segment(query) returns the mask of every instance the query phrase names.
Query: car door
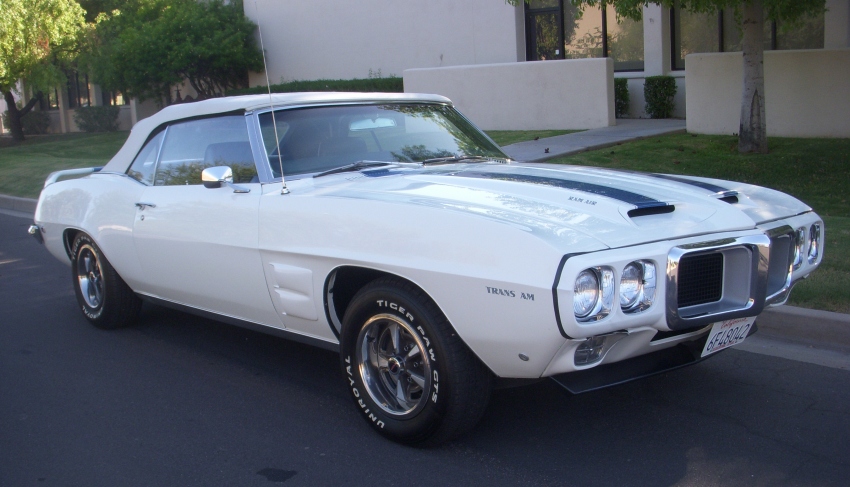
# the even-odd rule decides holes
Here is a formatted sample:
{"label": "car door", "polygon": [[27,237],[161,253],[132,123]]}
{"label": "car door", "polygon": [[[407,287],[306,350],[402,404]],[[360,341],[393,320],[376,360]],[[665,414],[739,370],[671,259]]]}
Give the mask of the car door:
{"label": "car door", "polygon": [[[258,211],[261,189],[249,141],[245,116],[233,114],[171,123],[150,139],[128,173],[147,185],[137,206],[133,232],[135,249],[144,275],[138,292],[190,307],[252,322],[281,327],[269,297],[258,248]],[[229,166],[233,174],[233,184],[223,184],[216,188],[206,188],[201,181],[202,170],[217,166]]]}

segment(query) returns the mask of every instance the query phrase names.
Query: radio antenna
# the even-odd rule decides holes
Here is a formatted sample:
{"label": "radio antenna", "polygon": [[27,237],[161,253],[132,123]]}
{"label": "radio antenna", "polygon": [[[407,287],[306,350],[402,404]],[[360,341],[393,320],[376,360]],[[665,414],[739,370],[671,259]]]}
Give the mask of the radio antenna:
{"label": "radio antenna", "polygon": [[276,142],[277,156],[279,164],[282,185],[281,190],[281,195],[289,194],[290,192],[286,185],[282,162],[282,158],[280,144],[280,140],[276,123],[276,118],[275,109],[271,92],[269,78],[262,33],[259,10],[257,4],[257,0],[254,0],[257,21],[258,31],[261,43],[261,48],[269,98],[270,102],[271,114]]}

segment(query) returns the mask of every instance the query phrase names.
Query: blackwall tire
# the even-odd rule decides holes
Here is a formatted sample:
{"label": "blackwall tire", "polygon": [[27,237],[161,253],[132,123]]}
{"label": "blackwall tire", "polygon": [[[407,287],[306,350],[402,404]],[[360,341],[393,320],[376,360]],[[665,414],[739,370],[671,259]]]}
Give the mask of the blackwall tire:
{"label": "blackwall tire", "polygon": [[131,325],[136,322],[141,306],[141,301],[120,277],[102,253],[100,249],[88,235],[80,233],[75,237],[72,247],[72,281],[77,301],[85,317],[98,328],[107,329],[114,329]]}
{"label": "blackwall tire", "polygon": [[432,446],[452,439],[470,430],[478,423],[486,408],[491,392],[492,374],[463,343],[436,305],[419,289],[403,280],[395,278],[381,278],[364,287],[355,295],[345,314],[341,336],[341,365],[355,405],[367,422],[381,434],[395,441],[420,446]]}

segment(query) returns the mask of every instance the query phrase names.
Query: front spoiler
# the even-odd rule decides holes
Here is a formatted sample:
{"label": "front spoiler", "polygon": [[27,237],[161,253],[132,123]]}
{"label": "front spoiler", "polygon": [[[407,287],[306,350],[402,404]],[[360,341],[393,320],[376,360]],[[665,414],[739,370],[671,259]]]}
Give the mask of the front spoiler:
{"label": "front spoiler", "polygon": [[[673,347],[614,363],[601,365],[590,369],[551,376],[550,378],[573,394],[579,394],[609,387],[673,370],[697,363],[716,354],[700,357],[709,333],[696,340],[679,344]],[[753,325],[748,337],[757,331],[757,324]]]}

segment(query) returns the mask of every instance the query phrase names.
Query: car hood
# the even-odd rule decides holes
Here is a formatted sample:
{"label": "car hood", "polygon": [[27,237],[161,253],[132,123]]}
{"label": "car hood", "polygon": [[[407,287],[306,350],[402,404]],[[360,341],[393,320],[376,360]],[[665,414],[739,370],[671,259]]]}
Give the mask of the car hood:
{"label": "car hood", "polygon": [[718,232],[748,230],[761,223],[811,211],[809,207],[792,197],[780,192],[748,184],[697,177],[644,173],[565,165],[532,166],[519,163],[478,163],[412,168],[388,167],[314,178],[315,189],[326,196],[377,200],[464,212],[533,232],[556,246],[569,242],[576,243],[576,235],[588,246],[598,248],[615,248],[642,243]]}

